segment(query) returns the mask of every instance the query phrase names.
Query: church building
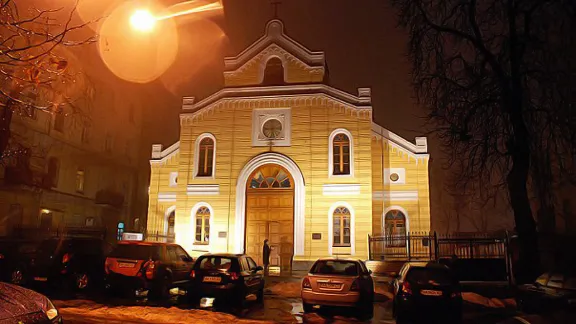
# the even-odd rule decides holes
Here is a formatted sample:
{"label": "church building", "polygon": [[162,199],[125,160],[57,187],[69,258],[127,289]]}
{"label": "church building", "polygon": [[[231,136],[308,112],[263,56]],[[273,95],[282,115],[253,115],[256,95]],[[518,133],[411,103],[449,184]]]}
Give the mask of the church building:
{"label": "church building", "polygon": [[359,88],[355,95],[330,86],[324,52],[311,51],[285,34],[283,22],[275,19],[268,22],[264,35],[237,56],[225,58],[224,88],[199,102],[192,97],[184,97],[180,121],[180,140],[167,148],[153,144],[152,152],[147,235],[150,240],[163,238],[180,244],[194,256],[209,252],[246,253],[262,264],[262,244],[266,238],[272,247],[271,263],[279,266],[282,270],[305,269],[319,257],[336,256],[369,259],[369,236],[403,237],[409,232],[430,230],[429,183],[429,157],[426,137],[417,137],[414,142],[406,140],[374,122],[370,88]]}

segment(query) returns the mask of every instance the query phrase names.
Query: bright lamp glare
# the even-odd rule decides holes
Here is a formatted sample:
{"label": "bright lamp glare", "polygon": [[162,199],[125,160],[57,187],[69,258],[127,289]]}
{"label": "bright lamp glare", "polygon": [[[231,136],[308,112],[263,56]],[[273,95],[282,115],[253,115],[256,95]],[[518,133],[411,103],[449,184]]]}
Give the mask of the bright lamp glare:
{"label": "bright lamp glare", "polygon": [[136,11],[130,18],[130,23],[133,28],[140,31],[146,32],[151,31],[154,27],[156,23],[156,18],[149,12],[151,11],[141,9]]}

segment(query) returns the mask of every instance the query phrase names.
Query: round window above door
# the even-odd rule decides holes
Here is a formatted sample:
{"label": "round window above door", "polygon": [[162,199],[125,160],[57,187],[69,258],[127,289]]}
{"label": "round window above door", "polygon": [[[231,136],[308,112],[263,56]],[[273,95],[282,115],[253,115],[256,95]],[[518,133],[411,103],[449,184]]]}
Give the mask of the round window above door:
{"label": "round window above door", "polygon": [[276,139],[280,138],[282,133],[283,127],[282,123],[277,119],[269,119],[264,123],[262,128],[262,132],[266,138],[271,139]]}

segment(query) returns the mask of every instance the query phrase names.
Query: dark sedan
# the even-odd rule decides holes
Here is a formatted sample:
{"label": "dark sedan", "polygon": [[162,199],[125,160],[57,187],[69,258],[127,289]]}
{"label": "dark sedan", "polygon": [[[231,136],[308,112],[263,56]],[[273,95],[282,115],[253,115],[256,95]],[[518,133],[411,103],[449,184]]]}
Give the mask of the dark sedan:
{"label": "dark sedan", "polygon": [[15,285],[4,283],[0,283],[0,323],[18,323],[35,324],[62,323],[62,319],[56,308],[47,297],[31,290]]}
{"label": "dark sedan", "polygon": [[198,302],[205,298],[214,299],[215,305],[224,304],[242,307],[248,296],[255,296],[258,302],[263,300],[264,278],[263,268],[257,265],[251,257],[241,254],[206,254],[198,258],[190,275],[192,280],[189,290],[189,295],[193,302]]}

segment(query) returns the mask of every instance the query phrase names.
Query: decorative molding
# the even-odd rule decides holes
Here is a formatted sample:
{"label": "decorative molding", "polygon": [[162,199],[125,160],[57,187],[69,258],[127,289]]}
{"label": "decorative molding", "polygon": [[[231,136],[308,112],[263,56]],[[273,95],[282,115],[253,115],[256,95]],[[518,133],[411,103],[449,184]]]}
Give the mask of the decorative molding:
{"label": "decorative molding", "polygon": [[[193,179],[214,179],[216,170],[216,159],[217,143],[216,139],[214,135],[210,133],[203,133],[196,138],[195,142],[193,172]],[[214,144],[213,152],[212,165],[212,174],[209,176],[197,176],[198,171],[199,157],[199,146],[202,139],[211,138]]]}
{"label": "decorative molding", "polygon": [[158,201],[161,202],[175,202],[176,200],[177,194],[175,193],[158,193]]}
{"label": "decorative molding", "polygon": [[301,171],[296,163],[285,155],[273,152],[269,152],[257,156],[251,159],[241,170],[237,180],[236,189],[235,226],[234,243],[234,253],[244,253],[245,239],[246,213],[246,185],[249,177],[255,170],[264,165],[269,164],[275,164],[284,167],[291,175],[294,181],[294,256],[300,256],[304,255],[305,230],[305,209],[306,205],[305,192],[305,182]]}
{"label": "decorative molding", "polygon": [[190,196],[198,196],[215,195],[219,195],[220,193],[218,184],[210,185],[200,184],[202,185],[190,185],[190,183],[187,187],[187,195]]}
{"label": "decorative molding", "polygon": [[319,65],[324,66],[325,62],[325,56],[323,52],[312,52],[302,45],[288,36],[284,32],[284,26],[281,20],[275,19],[267,22],[265,35],[263,36],[235,57],[229,57],[225,58],[225,70],[233,70],[238,68],[246,62],[248,61],[272,43],[277,44],[310,65]]}
{"label": "decorative molding", "polygon": [[361,186],[360,184],[324,184],[323,187],[323,196],[343,196],[358,195],[360,194]]}
{"label": "decorative molding", "polygon": [[[329,137],[328,146],[329,144],[328,151],[328,178],[349,178],[354,177],[354,164],[355,166],[354,159],[354,149],[355,145],[354,138],[351,133],[351,132],[344,128],[338,128],[333,130]],[[334,137],[342,132],[347,135],[350,141],[349,155],[350,161],[350,174],[337,175],[333,174],[333,165],[334,167],[333,159],[334,155],[333,148],[333,143]]]}
{"label": "decorative molding", "polygon": [[[291,108],[274,108],[272,109],[254,109],[252,115],[252,146],[258,147],[273,146],[291,146]],[[272,140],[267,139],[262,132],[262,128],[265,122],[271,119],[276,119],[280,121],[282,125],[282,131],[280,136],[278,139]]]}
{"label": "decorative molding", "polygon": [[179,152],[179,149],[180,141],[178,141],[167,148],[163,150],[163,146],[160,144],[156,144],[152,145],[152,159],[150,160],[150,164],[157,164],[164,163],[173,156]]}
{"label": "decorative molding", "polygon": [[[406,182],[406,169],[404,168],[386,168],[383,170],[384,184],[391,185],[405,184]],[[396,181],[391,181],[393,180],[389,178],[394,173],[398,175],[398,180]]]}
{"label": "decorative molding", "polygon": [[177,171],[175,172],[170,172],[169,179],[169,186],[172,187],[177,187],[177,183],[178,173]]}
{"label": "decorative molding", "polygon": [[292,107],[300,105],[322,105],[369,119],[372,117],[372,106],[363,99],[323,84],[311,84],[307,85],[295,85],[279,86],[257,87],[225,88],[192,106],[183,105],[183,111],[180,115],[181,125],[191,124],[196,121],[201,121],[205,115],[211,115],[220,111],[235,108],[273,108]]}
{"label": "decorative molding", "polygon": [[328,224],[329,228],[328,239],[328,255],[333,255],[333,214],[336,208],[341,207],[346,207],[350,212],[351,217],[350,222],[351,220],[350,229],[350,255],[355,255],[355,212],[353,207],[349,203],[342,201],[338,201],[333,204],[329,210],[328,215]]}
{"label": "decorative molding", "polygon": [[386,139],[390,146],[398,150],[407,154],[411,157],[415,159],[417,163],[421,160],[424,161],[428,160],[429,156],[427,152],[427,137],[415,137],[416,144],[412,143],[398,135],[388,130],[373,122],[372,125],[372,137],[378,140]]}
{"label": "decorative molding", "polygon": [[397,201],[417,201],[419,196],[418,195],[418,191],[373,191],[373,200]]}

